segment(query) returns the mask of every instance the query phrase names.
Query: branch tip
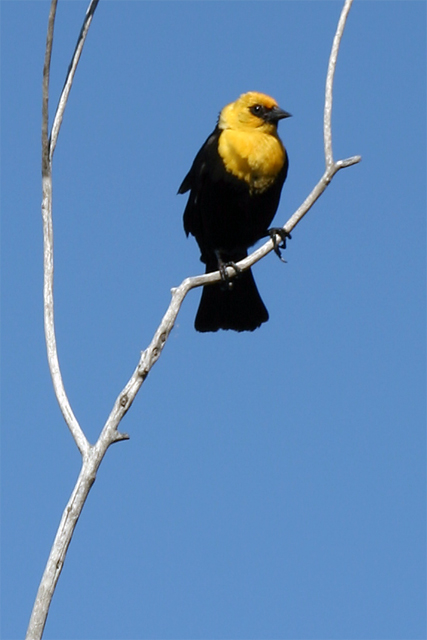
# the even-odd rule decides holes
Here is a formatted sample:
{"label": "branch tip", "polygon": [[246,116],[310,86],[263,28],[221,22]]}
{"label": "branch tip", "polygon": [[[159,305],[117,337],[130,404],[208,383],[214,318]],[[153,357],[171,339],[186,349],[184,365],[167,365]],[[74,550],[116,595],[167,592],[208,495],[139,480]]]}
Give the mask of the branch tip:
{"label": "branch tip", "polygon": [[339,161],[339,162],[342,167],[346,167],[351,166],[358,163],[362,161],[362,156],[358,155],[356,155]]}
{"label": "branch tip", "polygon": [[129,440],[130,438],[129,434],[117,431],[114,436],[114,439],[112,440],[112,444],[122,441]]}

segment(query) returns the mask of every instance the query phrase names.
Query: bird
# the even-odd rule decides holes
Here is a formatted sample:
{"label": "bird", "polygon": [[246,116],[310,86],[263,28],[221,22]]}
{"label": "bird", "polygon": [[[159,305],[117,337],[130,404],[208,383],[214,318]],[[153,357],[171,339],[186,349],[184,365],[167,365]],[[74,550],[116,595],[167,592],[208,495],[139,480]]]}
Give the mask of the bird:
{"label": "bird", "polygon": [[[270,235],[275,243],[275,251],[280,254],[276,239],[278,233],[285,243],[287,235],[282,228],[268,229],[276,213],[288,169],[288,156],[277,130],[278,122],[292,115],[280,108],[275,99],[263,93],[252,91],[243,94],[221,110],[214,130],[198,152],[190,169],[178,190],[178,194],[189,194],[183,217],[185,234],[194,236],[200,248],[200,259],[206,266],[206,273],[220,270],[222,282],[204,286],[195,321],[195,329],[200,332],[214,332],[219,330],[252,331],[268,320],[269,314],[262,300],[250,269],[242,271],[235,264],[248,255],[248,249],[263,237]],[[236,274],[232,279],[226,275],[228,266],[234,267]]]}

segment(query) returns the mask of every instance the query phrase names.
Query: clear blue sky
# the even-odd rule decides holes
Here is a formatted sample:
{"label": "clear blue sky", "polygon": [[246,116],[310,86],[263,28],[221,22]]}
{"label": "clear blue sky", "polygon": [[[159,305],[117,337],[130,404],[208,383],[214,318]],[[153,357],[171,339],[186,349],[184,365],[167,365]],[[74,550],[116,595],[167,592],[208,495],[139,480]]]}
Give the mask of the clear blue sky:
{"label": "clear blue sky", "polygon": [[[336,77],[333,118],[335,158],[362,154],[362,163],[339,173],[321,199],[294,232],[283,265],[272,254],[253,269],[271,321],[252,334],[197,334],[192,327],[200,291],[188,295],[162,356],[121,425],[132,438],[109,449],[76,530],[44,632],[48,640],[227,639],[411,640],[425,638],[425,331],[426,3],[407,1],[354,3],[345,32]],[[54,160],[55,291],[59,357],[71,404],[90,440],[94,443],[117,395],[128,379],[169,303],[171,287],[203,270],[194,238],[186,239],[181,221],[186,198],[175,194],[198,149],[214,126],[219,109],[243,92],[254,89],[273,95],[294,117],[279,124],[291,165],[276,221],[283,225],[323,173],[322,108],[327,61],[342,2],[101,2],[95,15],[67,109]],[[41,78],[49,3],[2,1],[2,579],[2,639],[23,638],[41,574],[63,509],[78,474],[80,459],[54,399],[45,354],[42,306],[42,250],[40,158]],[[56,103],[87,4],[59,1],[52,66],[52,108]]]}

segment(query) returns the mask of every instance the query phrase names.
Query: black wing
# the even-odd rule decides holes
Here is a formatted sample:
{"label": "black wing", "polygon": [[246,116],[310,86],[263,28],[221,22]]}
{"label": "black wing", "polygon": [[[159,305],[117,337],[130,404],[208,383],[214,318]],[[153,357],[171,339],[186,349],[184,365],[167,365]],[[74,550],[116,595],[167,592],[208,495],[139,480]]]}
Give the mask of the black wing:
{"label": "black wing", "polygon": [[191,234],[197,237],[199,235],[200,215],[198,215],[198,203],[202,189],[203,189],[206,179],[212,179],[212,169],[218,162],[218,139],[221,132],[217,127],[212,134],[207,139],[197,154],[189,171],[179,188],[178,194],[183,194],[190,190],[189,198],[184,213],[184,228],[187,235]]}
{"label": "black wing", "polygon": [[206,169],[206,163],[211,156],[217,152],[218,144],[218,139],[221,132],[217,127],[211,135],[207,139],[197,154],[189,171],[178,189],[178,194],[183,194],[190,190],[197,187],[201,180],[202,176]]}

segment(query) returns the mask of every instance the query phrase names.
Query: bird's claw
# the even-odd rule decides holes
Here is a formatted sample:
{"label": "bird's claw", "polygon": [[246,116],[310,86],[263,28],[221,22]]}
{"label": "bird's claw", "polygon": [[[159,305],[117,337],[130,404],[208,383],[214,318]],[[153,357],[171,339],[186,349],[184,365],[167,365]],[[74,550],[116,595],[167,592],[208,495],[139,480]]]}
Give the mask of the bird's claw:
{"label": "bird's claw", "polygon": [[221,260],[218,261],[218,266],[221,276],[223,289],[230,290],[233,288],[233,283],[229,276],[227,272],[227,268],[230,267],[234,269],[235,273],[235,277],[238,277],[243,271],[237,266],[235,262],[232,261],[224,262]]}
{"label": "bird's claw", "polygon": [[[291,234],[281,227],[273,227],[268,230],[268,234],[273,242],[273,247],[274,251],[279,258],[282,262],[286,263],[286,259],[282,258],[281,249],[286,249],[286,240],[291,238]],[[277,240],[277,235],[281,237],[281,242]]]}

